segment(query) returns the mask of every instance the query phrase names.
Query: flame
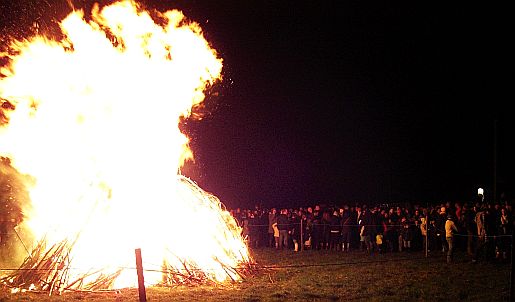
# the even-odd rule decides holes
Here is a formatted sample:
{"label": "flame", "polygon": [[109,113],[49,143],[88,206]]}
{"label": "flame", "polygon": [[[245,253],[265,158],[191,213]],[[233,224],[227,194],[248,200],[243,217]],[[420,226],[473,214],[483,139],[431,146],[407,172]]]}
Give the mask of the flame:
{"label": "flame", "polygon": [[[178,128],[179,119],[190,114],[192,107],[203,101],[205,89],[221,78],[222,61],[205,40],[198,24],[186,21],[182,13],[176,10],[156,14],[160,25],[145,11],[132,1],[121,1],[100,9],[93,9],[90,21],[85,21],[83,11],[72,12],[60,24],[64,39],[57,41],[38,36],[26,41],[15,41],[11,46],[10,65],[1,69],[0,96],[16,108],[4,112],[9,123],[0,128],[0,155],[8,157],[18,172],[32,176],[29,192],[32,204],[24,209],[26,217],[25,223],[37,239],[44,238],[50,244],[78,237],[72,251],[73,274],[79,275],[100,267],[107,271],[125,267],[134,267],[134,248],[141,248],[145,268],[160,268],[164,262],[180,268],[186,263],[201,270],[213,280],[239,279],[237,275],[228,275],[223,266],[233,267],[251,259],[236,223],[217,198],[203,191],[192,182],[179,174],[182,163],[192,157],[187,138]],[[135,271],[126,270],[116,279],[115,288],[137,285]],[[161,281],[162,275],[145,273],[146,282],[152,284]]]}

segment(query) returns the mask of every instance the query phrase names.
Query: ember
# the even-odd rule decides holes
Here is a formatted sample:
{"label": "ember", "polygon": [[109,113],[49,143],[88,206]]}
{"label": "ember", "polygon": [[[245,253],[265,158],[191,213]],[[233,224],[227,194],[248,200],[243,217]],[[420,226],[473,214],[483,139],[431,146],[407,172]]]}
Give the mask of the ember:
{"label": "ember", "polygon": [[14,288],[35,289],[59,293],[70,289],[93,290],[127,287],[137,285],[133,251],[140,247],[144,253],[145,279],[150,284],[173,284],[238,280],[251,271],[253,261],[241,236],[239,227],[217,198],[201,189],[192,181],[178,173],[184,162],[192,157],[187,138],[178,128],[179,119],[190,114],[193,107],[203,101],[205,90],[220,79],[222,61],[205,40],[198,24],[186,21],[180,11],[156,12],[159,23],[132,1],[122,1],[91,12],[91,21],[86,22],[82,11],[73,12],[60,23],[64,38],[58,42],[38,35],[26,41],[15,41],[4,55],[11,63],[1,69],[0,98],[5,105],[0,112],[4,124],[0,129],[0,156],[9,158],[13,167],[32,180],[26,183],[31,202],[22,209],[27,219],[18,227],[36,238],[31,254],[15,273],[3,279],[6,285]]}

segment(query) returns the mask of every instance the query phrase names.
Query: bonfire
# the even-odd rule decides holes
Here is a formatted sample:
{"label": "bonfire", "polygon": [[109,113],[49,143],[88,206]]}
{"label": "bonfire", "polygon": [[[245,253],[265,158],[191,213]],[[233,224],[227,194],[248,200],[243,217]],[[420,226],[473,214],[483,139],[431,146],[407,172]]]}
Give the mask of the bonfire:
{"label": "bonfire", "polygon": [[204,38],[199,25],[186,19],[180,11],[147,11],[132,1],[121,1],[104,7],[95,6],[92,12],[74,11],[59,23],[63,36],[57,40],[38,35],[22,41],[14,40],[2,55],[9,63],[0,69],[0,97],[1,103],[0,152],[23,177],[31,202],[21,206],[25,219],[18,227],[19,232],[32,239],[27,257],[16,271],[2,279],[3,284],[15,290],[38,290],[60,293],[69,290],[109,290],[137,285],[134,250],[141,248],[146,285],[167,285],[230,282],[240,280],[253,271],[253,261],[241,236],[241,229],[217,197],[203,190],[195,182],[180,174],[183,163],[193,160],[188,138],[179,129],[179,122],[204,100],[206,91],[221,80],[222,61]]}

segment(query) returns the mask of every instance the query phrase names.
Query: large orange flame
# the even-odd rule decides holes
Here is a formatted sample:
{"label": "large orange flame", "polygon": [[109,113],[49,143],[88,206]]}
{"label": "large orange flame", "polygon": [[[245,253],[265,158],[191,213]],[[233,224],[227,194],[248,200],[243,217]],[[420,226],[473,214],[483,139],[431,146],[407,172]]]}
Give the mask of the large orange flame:
{"label": "large orange flame", "polygon": [[[15,110],[5,112],[9,123],[0,129],[0,155],[8,157],[19,172],[31,176],[34,180],[30,186],[31,207],[24,209],[27,218],[25,222],[36,238],[46,238],[49,244],[80,235],[72,251],[73,274],[80,274],[99,267],[107,270],[134,266],[134,248],[141,247],[146,267],[160,268],[163,262],[178,266],[188,263],[202,270],[213,280],[222,281],[229,277],[223,266],[236,266],[250,257],[237,225],[228,212],[223,210],[217,198],[204,192],[178,173],[185,159],[192,157],[188,144],[188,139],[178,128],[180,117],[189,115],[192,107],[203,101],[205,89],[220,78],[222,61],[205,40],[198,25],[186,22],[182,13],[176,10],[159,13],[159,26],[150,15],[131,1],[123,1],[93,11],[91,21],[86,22],[81,11],[71,13],[60,23],[65,39],[53,41],[40,36],[24,41],[13,42],[9,66],[1,69],[0,96],[14,105]],[[115,287],[132,286],[136,281],[135,272],[128,270],[117,279]],[[152,284],[161,281],[159,273],[152,277],[147,275],[145,280]]]}

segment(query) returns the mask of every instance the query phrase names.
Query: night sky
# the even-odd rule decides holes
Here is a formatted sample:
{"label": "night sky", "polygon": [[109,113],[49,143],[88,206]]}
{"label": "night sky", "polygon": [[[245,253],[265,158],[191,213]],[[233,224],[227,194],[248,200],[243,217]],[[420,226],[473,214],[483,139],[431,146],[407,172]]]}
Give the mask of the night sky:
{"label": "night sky", "polygon": [[[202,120],[187,119],[181,127],[190,137],[196,161],[184,167],[184,172],[206,190],[216,194],[228,207],[277,206],[301,206],[319,203],[337,204],[401,202],[421,203],[472,200],[479,186],[485,188],[487,197],[492,199],[494,175],[494,146],[497,145],[497,196],[506,191],[506,198],[515,197],[515,149],[512,145],[515,124],[512,111],[508,107],[513,100],[513,49],[508,42],[513,38],[512,5],[495,3],[419,3],[415,1],[366,2],[362,1],[191,1],[139,1],[148,8],[162,10],[177,8],[203,28],[205,36],[224,60],[224,79],[208,93]],[[28,36],[37,22],[40,32],[52,33],[56,22],[70,11],[67,1],[0,0],[2,36]],[[92,1],[74,0],[75,7],[90,9]]]}

